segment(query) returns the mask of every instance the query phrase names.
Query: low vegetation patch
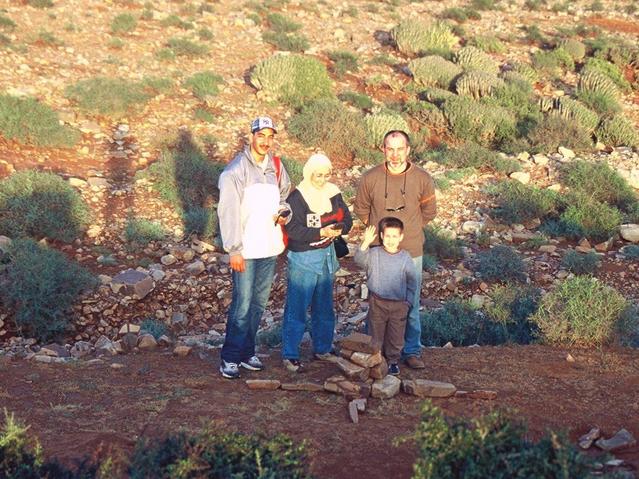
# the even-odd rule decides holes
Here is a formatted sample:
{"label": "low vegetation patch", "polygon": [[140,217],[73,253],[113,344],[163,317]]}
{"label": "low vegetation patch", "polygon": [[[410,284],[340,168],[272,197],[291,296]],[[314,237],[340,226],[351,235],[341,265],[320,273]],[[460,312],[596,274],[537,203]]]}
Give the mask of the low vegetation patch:
{"label": "low vegetation patch", "polygon": [[166,43],[167,48],[176,56],[196,57],[205,55],[209,52],[209,48],[205,45],[194,42],[186,38],[172,37]]}
{"label": "low vegetation patch", "polygon": [[31,239],[12,241],[8,254],[9,263],[6,268],[6,283],[0,292],[3,301],[14,313],[14,320],[19,333],[25,337],[34,337],[44,341],[54,339],[65,332],[71,318],[70,309],[82,291],[94,287],[97,283],[92,274],[76,263],[69,260],[63,253],[43,247]]}
{"label": "low vegetation patch", "polygon": [[216,96],[219,92],[219,85],[223,82],[223,78],[211,71],[206,71],[202,72],[196,73],[184,81],[184,85],[189,88],[198,99],[203,100],[209,96]]}
{"label": "low vegetation patch", "polygon": [[27,170],[15,173],[0,181],[0,235],[5,235],[11,238],[31,237],[37,239],[45,238],[70,242],[82,235],[88,224],[89,218],[89,209],[78,192],[56,174]]}
{"label": "low vegetation patch", "polygon": [[581,253],[574,250],[571,250],[566,253],[562,259],[561,266],[573,274],[580,275],[588,274],[591,275],[598,269],[600,262],[599,256],[595,252]]}
{"label": "low vegetation patch", "polygon": [[527,266],[518,252],[513,248],[503,245],[498,245],[478,253],[477,258],[478,260],[477,271],[484,280],[491,281],[506,281],[510,280],[515,281],[522,282],[526,280],[526,276]]}
{"label": "low vegetation patch", "polygon": [[558,206],[558,194],[550,190],[540,189],[532,185],[525,185],[518,181],[509,180],[498,183],[488,191],[490,192],[496,205],[492,212],[493,216],[510,224],[517,223],[522,223],[536,218],[542,219],[557,212]]}
{"label": "low vegetation patch", "polygon": [[128,13],[124,13],[118,15],[114,17],[111,23],[111,30],[113,34],[129,33],[136,29],[137,23],[137,19],[132,15]]}
{"label": "low vegetation patch", "polygon": [[338,50],[334,51],[328,52],[328,57],[333,63],[333,71],[339,79],[342,77],[348,72],[354,73],[359,70],[358,59],[354,53],[346,50]]}
{"label": "low vegetation patch", "polygon": [[48,106],[31,97],[19,97],[8,95],[0,95],[0,134],[8,139],[15,139],[22,143],[46,147],[70,147],[76,144],[80,138],[80,132],[70,127],[60,125],[57,113]]}
{"label": "low vegetation patch", "polygon": [[424,234],[425,238],[423,248],[424,255],[429,255],[441,260],[458,260],[464,257],[463,249],[464,243],[462,240],[452,237],[451,233],[430,225],[424,227]]}
{"label": "low vegetation patch", "polygon": [[126,240],[134,245],[143,247],[153,241],[159,241],[165,238],[166,232],[162,225],[157,222],[142,218],[129,217],[127,220],[124,231]]}

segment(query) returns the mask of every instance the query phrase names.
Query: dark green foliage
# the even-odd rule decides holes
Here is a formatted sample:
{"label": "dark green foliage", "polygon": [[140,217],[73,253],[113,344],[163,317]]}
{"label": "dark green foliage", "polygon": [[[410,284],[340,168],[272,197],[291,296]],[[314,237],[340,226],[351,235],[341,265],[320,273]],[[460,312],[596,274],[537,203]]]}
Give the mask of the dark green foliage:
{"label": "dark green foliage", "polygon": [[634,260],[639,259],[639,245],[633,245],[628,245],[623,247],[621,251],[621,252],[627,260],[628,259],[632,259]]}
{"label": "dark green foliage", "polygon": [[615,98],[606,93],[597,91],[578,90],[576,97],[588,107],[597,112],[603,115],[612,115],[621,111],[621,106]]}
{"label": "dark green foliage", "polygon": [[125,227],[125,234],[126,240],[139,246],[145,246],[152,241],[159,241],[165,238],[166,232],[162,225],[160,223],[141,218],[128,217]]}
{"label": "dark green foliage", "polygon": [[213,40],[214,36],[213,32],[207,28],[202,28],[198,30],[198,37],[202,40],[206,40],[208,41]]}
{"label": "dark green foliage", "polygon": [[442,259],[458,260],[464,257],[462,246],[464,246],[464,242],[458,238],[453,239],[450,235],[443,232],[438,228],[429,225],[424,228],[424,232],[425,238],[423,248],[424,255],[427,255]]}
{"label": "dark green foliage", "polygon": [[329,99],[324,99],[309,104],[302,108],[301,112],[295,115],[289,120],[288,129],[289,134],[307,146],[320,147],[329,157],[352,158],[366,145],[366,134],[361,115],[350,111],[337,100]]}
{"label": "dark green foliage", "polygon": [[219,92],[219,84],[223,83],[223,78],[211,71],[205,71],[196,73],[187,79],[184,83],[185,86],[189,88],[198,99],[202,100],[209,96],[216,96]]}
{"label": "dark green foliage", "polygon": [[145,89],[154,95],[168,92],[173,86],[173,82],[171,79],[163,77],[145,76],[141,83]]}
{"label": "dark green foliage", "polygon": [[59,125],[58,114],[48,106],[30,97],[25,98],[8,95],[0,95],[0,134],[8,139],[16,139],[22,143],[39,146],[62,147],[72,147],[80,138],[80,133],[71,127]]}
{"label": "dark green foliage", "polygon": [[267,16],[267,21],[270,28],[272,31],[280,33],[291,33],[297,31],[301,28],[302,25],[287,18],[283,15],[279,13],[272,13]]}
{"label": "dark green foliage", "polygon": [[443,10],[441,14],[442,18],[454,20],[458,22],[462,23],[468,20],[468,15],[466,9],[457,7],[450,7]]}
{"label": "dark green foliage", "polygon": [[102,77],[96,77],[80,81],[74,85],[66,88],[65,95],[70,99],[76,102],[81,109],[90,112],[108,116],[124,115],[135,107],[145,103],[157,93],[148,90],[144,82],[135,82],[123,79]]}
{"label": "dark green foliage", "polygon": [[557,75],[562,70],[574,70],[574,61],[570,54],[560,47],[550,51],[540,51],[535,54],[532,59],[532,63],[535,69],[541,72],[552,75]]}
{"label": "dark green foliage", "polygon": [[625,77],[620,67],[614,64],[601,58],[591,57],[593,58],[588,58],[581,73],[591,70],[595,70],[605,75],[609,78],[621,89],[628,92],[632,87]]}
{"label": "dark green foliage", "polygon": [[17,26],[15,22],[14,22],[8,17],[4,15],[0,14],[0,29],[7,31],[13,31],[16,27]]}
{"label": "dark green foliage", "polygon": [[52,339],[65,331],[70,318],[69,309],[82,291],[96,286],[96,280],[89,272],[76,263],[69,260],[60,252],[42,247],[32,240],[13,240],[8,252],[9,262],[6,270],[7,282],[0,292],[2,299],[9,308],[15,311],[14,321],[21,334],[30,337],[35,337],[44,341]]}
{"label": "dark green foliage", "polygon": [[205,45],[196,43],[186,38],[171,37],[167,42],[167,46],[176,56],[186,56],[188,57],[203,56],[209,52],[209,48]]}
{"label": "dark green foliage", "polygon": [[546,4],[546,0],[525,0],[524,5],[527,9],[532,11],[536,10],[540,10],[541,6]]}
{"label": "dark green foliage", "polygon": [[137,24],[136,18],[132,15],[127,13],[117,15],[112,21],[111,26],[111,31],[116,34],[121,33],[128,33],[132,31],[136,28]]}
{"label": "dark green foliage", "polygon": [[346,91],[338,95],[338,98],[342,101],[350,104],[362,110],[368,110],[372,108],[374,104],[372,100],[369,96],[365,94],[361,94],[353,91]]}
{"label": "dark green foliage", "polygon": [[283,435],[268,438],[253,435],[249,436],[233,433],[222,434],[206,431],[198,435],[190,436],[185,433],[178,433],[160,441],[139,440],[132,457],[129,472],[131,479],[171,479],[177,477],[195,477],[261,479],[301,479],[310,478],[307,468],[307,460],[304,442],[300,444]]}
{"label": "dark green foliage", "polygon": [[498,0],[472,0],[470,3],[473,8],[480,10],[491,10],[496,8],[496,4]]}
{"label": "dark green foliage", "polygon": [[43,460],[42,453],[36,441],[29,438],[27,434],[28,428],[21,425],[15,421],[13,414],[10,415],[5,408],[4,412],[5,420],[2,429],[0,429],[0,477],[10,479],[40,479],[40,470],[43,464]]}
{"label": "dark green foliage", "polygon": [[595,133],[599,141],[605,142],[607,144],[615,146],[622,146],[639,147],[639,131],[635,128],[634,123],[623,115],[617,115],[611,118],[605,118],[598,127]]}
{"label": "dark green foliage", "polygon": [[204,108],[199,107],[194,110],[194,117],[195,119],[209,123],[211,123],[215,120],[215,116],[212,112],[205,108]]}
{"label": "dark green foliage", "polygon": [[303,52],[309,48],[310,46],[308,39],[303,35],[299,34],[291,34],[280,32],[267,31],[263,33],[262,37],[264,41],[271,44],[281,51]]}
{"label": "dark green foliage", "polygon": [[539,109],[535,95],[534,95],[531,83],[523,79],[508,78],[505,83],[494,89],[490,96],[482,99],[482,103],[493,104],[507,109],[515,114],[516,118],[516,128],[518,136],[524,137],[542,120],[542,115]]}
{"label": "dark green foliage", "polygon": [[506,46],[502,43],[500,39],[494,36],[490,35],[482,35],[473,37],[468,40],[468,44],[476,47],[488,53],[502,53],[506,51]]}
{"label": "dark green foliage", "polygon": [[456,346],[468,346],[474,344],[496,344],[494,334],[496,330],[495,325],[486,318],[484,314],[474,309],[469,303],[455,300],[444,304],[443,308],[427,311],[421,315],[421,342],[427,346],[442,346],[449,342]]}
{"label": "dark green foliage", "polygon": [[457,168],[474,168],[484,170],[488,169],[506,173],[511,173],[519,169],[517,162],[509,162],[501,157],[497,152],[471,142],[467,142],[454,149],[448,149],[442,159],[444,164]]}
{"label": "dark green foliage", "polygon": [[590,133],[575,120],[568,118],[562,118],[556,115],[545,115],[540,122],[533,127],[528,136],[528,140],[532,146],[532,151],[536,153],[546,153],[556,151],[559,146],[563,146],[571,149],[575,151],[584,151],[590,149],[593,143]]}
{"label": "dark green foliage", "polygon": [[538,332],[536,324],[528,319],[537,311],[541,297],[541,290],[532,286],[515,287],[511,286],[504,286],[493,291],[491,295],[492,302],[486,306],[486,313],[489,319],[494,322],[497,330],[496,337],[503,338],[504,342],[518,344],[530,344],[536,339]]}
{"label": "dark green foliage", "polygon": [[192,23],[183,21],[180,17],[174,14],[171,14],[165,18],[160,22],[161,26],[165,27],[174,27],[179,28],[185,30],[193,29],[194,27]]}
{"label": "dark green foliage", "polygon": [[189,132],[182,132],[177,142],[161,153],[160,160],[150,166],[144,176],[148,176],[153,182],[153,186],[165,200],[173,204],[181,215],[186,233],[196,233],[202,237],[208,237],[217,231],[216,216],[212,207],[214,194],[216,195],[219,176],[225,165],[221,163],[210,161],[194,142]]}
{"label": "dark green foliage", "polygon": [[536,443],[531,442],[524,424],[498,411],[469,420],[460,419],[446,420],[439,408],[433,406],[429,400],[422,405],[421,420],[414,437],[418,447],[418,457],[414,466],[413,479],[458,479],[573,478],[588,479],[592,477],[589,467],[590,460],[576,449],[565,436],[552,432],[547,433]]}
{"label": "dark green foliage", "polygon": [[595,241],[603,241],[608,239],[616,233],[622,220],[622,215],[619,210],[604,203],[598,202],[586,193],[576,192],[567,198],[567,206],[560,216],[559,221],[565,235],[573,238],[586,237]]}
{"label": "dark green foliage", "polygon": [[27,4],[36,8],[49,8],[54,6],[52,0],[27,0],[26,2]]}
{"label": "dark green foliage", "polygon": [[510,247],[503,245],[498,245],[477,254],[478,260],[477,271],[484,280],[491,281],[507,281],[509,280],[521,282],[525,281],[527,268],[526,264],[516,250]]}
{"label": "dark green foliage", "polygon": [[629,304],[617,320],[615,327],[615,332],[616,342],[623,346],[627,346],[635,348],[639,348],[639,306]]}
{"label": "dark green foliage", "polygon": [[343,50],[334,51],[328,52],[328,56],[331,61],[333,61],[333,70],[339,78],[343,77],[345,73],[349,72],[356,73],[359,69],[357,56],[353,52]]}
{"label": "dark green foliage", "polygon": [[582,160],[577,160],[566,165],[563,169],[563,182],[574,191],[580,191],[597,201],[607,203],[623,211],[630,211],[634,205],[638,202],[638,198],[632,187],[612,168],[605,161],[589,162]]}
{"label": "dark green foliage", "polygon": [[282,155],[281,160],[288,174],[291,181],[292,186],[296,186],[300,184],[303,178],[303,164],[295,160]]}
{"label": "dark green foliage", "polygon": [[557,212],[558,205],[558,194],[550,190],[540,189],[531,185],[525,185],[517,181],[512,180],[510,181],[504,181],[499,183],[488,191],[493,197],[496,206],[493,210],[493,215],[497,218],[510,224],[515,223],[522,223],[537,218],[542,219]]}
{"label": "dark green foliage", "polygon": [[599,268],[600,258],[595,252],[584,253],[580,253],[574,250],[569,250],[562,259],[562,267],[570,272],[579,275],[588,274],[592,274]]}
{"label": "dark green foliage", "polygon": [[140,333],[146,333],[151,334],[157,341],[162,335],[167,335],[168,331],[167,325],[163,322],[156,319],[148,318],[144,319],[140,325]]}
{"label": "dark green foliage", "polygon": [[11,238],[32,237],[39,239],[45,237],[51,239],[69,242],[80,236],[88,224],[89,216],[89,210],[79,193],[60,177],[55,174],[26,170],[12,174],[0,182],[0,234],[5,235]]}

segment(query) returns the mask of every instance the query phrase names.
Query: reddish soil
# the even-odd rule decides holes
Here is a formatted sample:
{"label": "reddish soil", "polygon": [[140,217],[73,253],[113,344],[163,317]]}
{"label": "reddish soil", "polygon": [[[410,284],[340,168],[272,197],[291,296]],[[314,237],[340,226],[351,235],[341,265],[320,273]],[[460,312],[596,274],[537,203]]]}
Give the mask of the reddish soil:
{"label": "reddish soil", "polygon": [[[181,429],[196,430],[211,422],[215,430],[288,434],[296,439],[308,441],[312,458],[311,471],[319,478],[409,478],[416,453],[414,443],[408,442],[398,447],[393,445],[395,439],[409,436],[418,424],[421,399],[403,394],[389,400],[370,399],[358,425],[349,422],[346,399],[327,393],[249,390],[242,381],[223,380],[216,371],[218,360],[215,350],[180,359],[161,352],[135,354],[111,359],[104,364],[50,365],[0,358],[0,396],[2,405],[31,427],[30,431],[39,438],[47,456],[55,456],[69,463],[102,445],[130,452],[137,438],[143,436],[158,437]],[[455,398],[434,400],[450,416],[476,416],[497,408],[512,409],[529,423],[531,438],[538,438],[547,428],[567,430],[573,442],[595,424],[600,426],[607,438],[622,427],[639,434],[639,354],[636,350],[570,351],[576,362],[565,361],[567,351],[539,346],[426,349],[423,356],[429,366],[424,372],[402,369],[402,377],[450,381],[463,391],[478,388],[496,390],[499,396],[493,402]],[[295,377],[288,376],[279,365],[279,352],[274,352],[266,359],[267,371],[260,373],[245,373],[243,378],[275,378],[285,381],[303,380],[319,382],[336,373],[336,368],[328,363],[309,362],[307,372]],[[637,467],[639,463],[639,446],[615,454]],[[113,369],[109,363],[122,363],[122,369]]]}
{"label": "reddish soil", "polygon": [[616,32],[620,32],[632,34],[639,34],[639,26],[636,22],[610,18],[604,18],[595,16],[589,18],[584,21],[589,24],[598,26],[610,31]]}

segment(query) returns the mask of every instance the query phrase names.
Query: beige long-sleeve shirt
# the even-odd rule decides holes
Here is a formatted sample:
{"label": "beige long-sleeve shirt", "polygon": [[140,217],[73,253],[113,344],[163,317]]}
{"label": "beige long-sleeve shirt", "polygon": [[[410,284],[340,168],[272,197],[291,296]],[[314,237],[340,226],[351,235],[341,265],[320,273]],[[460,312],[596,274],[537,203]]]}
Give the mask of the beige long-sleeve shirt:
{"label": "beige long-sleeve shirt", "polygon": [[381,219],[387,216],[399,218],[404,224],[404,238],[399,247],[408,251],[412,257],[422,256],[424,239],[423,229],[436,215],[436,207],[435,186],[432,177],[423,169],[411,163],[404,173],[395,175],[387,171],[385,163],[368,170],[362,177],[358,186],[356,198],[354,204],[354,213],[367,225],[377,225]]}

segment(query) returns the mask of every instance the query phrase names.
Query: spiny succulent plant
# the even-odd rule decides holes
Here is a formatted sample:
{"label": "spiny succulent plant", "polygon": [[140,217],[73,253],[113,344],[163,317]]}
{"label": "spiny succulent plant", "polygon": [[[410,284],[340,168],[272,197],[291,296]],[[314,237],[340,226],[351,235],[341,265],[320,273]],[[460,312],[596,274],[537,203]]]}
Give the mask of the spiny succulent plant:
{"label": "spiny succulent plant", "polygon": [[384,136],[389,130],[401,130],[407,132],[411,131],[406,121],[398,114],[386,112],[380,112],[365,116],[365,126],[369,145],[375,147],[380,146]]}
{"label": "spiny succulent plant", "polygon": [[529,80],[533,83],[539,81],[539,76],[537,72],[530,64],[521,62],[515,62],[511,64],[512,70],[513,71],[523,76]]}
{"label": "spiny succulent plant", "polygon": [[426,86],[436,86],[448,89],[451,85],[456,76],[462,72],[462,68],[454,63],[449,61],[438,55],[431,55],[419,58],[410,61],[408,67],[416,83]]}
{"label": "spiny succulent plant", "polygon": [[500,76],[507,84],[511,84],[524,83],[532,86],[532,81],[528,77],[517,72],[512,70],[510,71],[501,72]]}
{"label": "spiny succulent plant", "polygon": [[514,115],[506,109],[499,106],[484,104],[465,96],[453,96],[444,102],[442,110],[453,132],[458,138],[469,141],[473,141],[483,146],[488,146],[514,135],[516,131]]}
{"label": "spiny succulent plant", "polygon": [[505,83],[494,74],[481,71],[469,71],[459,76],[455,84],[455,89],[459,95],[463,95],[470,96],[476,99],[489,95],[497,88],[503,85]]}
{"label": "spiny succulent plant", "polygon": [[331,83],[325,66],[316,59],[301,55],[276,55],[263,61],[256,66],[251,75],[250,82],[256,89],[260,90],[277,99],[294,107],[298,107],[315,99],[332,96]]}
{"label": "spiny succulent plant", "polygon": [[446,52],[451,50],[453,46],[458,43],[458,39],[453,33],[450,27],[444,23],[434,23],[430,25],[426,25],[419,21],[415,20],[407,20],[400,23],[391,30],[390,34],[398,50],[402,53],[410,56],[414,56],[424,52]]}
{"label": "spiny succulent plant", "polygon": [[568,97],[555,98],[553,109],[549,112],[552,114],[556,114],[564,118],[574,119],[579,125],[589,132],[592,133],[599,123],[599,117],[597,113],[591,110],[579,101]]}
{"label": "spiny succulent plant", "polygon": [[607,76],[622,90],[627,91],[631,89],[631,86],[624,76],[621,69],[616,65],[602,58],[596,58],[588,58],[581,73],[583,74],[590,70],[595,70]]}
{"label": "spiny succulent plant", "polygon": [[420,97],[430,102],[438,105],[442,103],[451,97],[456,96],[453,92],[440,88],[434,87],[430,87],[425,89],[420,93]]}
{"label": "spiny succulent plant", "polygon": [[596,135],[598,140],[606,144],[613,146],[622,146],[639,147],[639,133],[633,124],[627,119],[620,115],[618,115],[611,118],[604,120],[596,131]]}
{"label": "spiny succulent plant", "polygon": [[595,69],[588,69],[580,74],[578,85],[578,91],[583,92],[589,92],[598,93],[616,99],[619,97],[619,92],[614,82],[606,75]]}
{"label": "spiny succulent plant", "polygon": [[478,48],[471,46],[465,46],[458,51],[455,57],[456,63],[468,71],[475,70],[493,74],[496,76],[499,72],[499,65],[487,54]]}
{"label": "spiny succulent plant", "polygon": [[561,41],[558,46],[562,48],[571,56],[573,60],[578,61],[582,60],[586,54],[586,48],[585,44],[578,40],[572,38],[568,38]]}

